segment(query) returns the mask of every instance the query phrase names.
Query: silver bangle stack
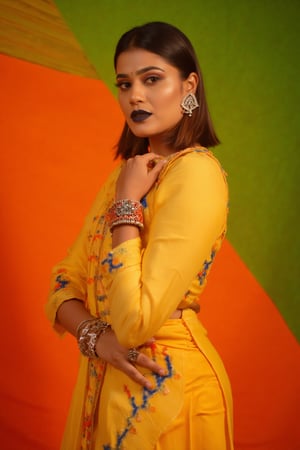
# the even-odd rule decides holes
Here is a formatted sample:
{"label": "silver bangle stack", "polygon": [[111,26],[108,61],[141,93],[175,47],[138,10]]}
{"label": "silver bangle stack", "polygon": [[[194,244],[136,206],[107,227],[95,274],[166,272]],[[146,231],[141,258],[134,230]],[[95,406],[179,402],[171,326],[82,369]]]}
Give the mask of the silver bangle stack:
{"label": "silver bangle stack", "polygon": [[76,333],[77,338],[78,346],[82,354],[87,357],[92,358],[98,358],[96,350],[96,344],[98,339],[100,335],[105,333],[110,326],[107,322],[105,322],[98,318],[93,318],[82,321],[78,326]]}

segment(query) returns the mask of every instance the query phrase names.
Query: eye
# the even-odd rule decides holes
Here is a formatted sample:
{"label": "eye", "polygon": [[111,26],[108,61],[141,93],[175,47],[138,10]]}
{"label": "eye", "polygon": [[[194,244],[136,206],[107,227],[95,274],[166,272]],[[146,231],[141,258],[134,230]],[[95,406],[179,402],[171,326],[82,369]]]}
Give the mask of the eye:
{"label": "eye", "polygon": [[125,91],[129,89],[131,85],[131,83],[127,81],[120,81],[116,83],[115,86],[122,91]]}
{"label": "eye", "polygon": [[145,83],[148,84],[154,84],[161,79],[160,78],[160,77],[156,75],[150,75],[152,76],[148,76],[145,80]]}

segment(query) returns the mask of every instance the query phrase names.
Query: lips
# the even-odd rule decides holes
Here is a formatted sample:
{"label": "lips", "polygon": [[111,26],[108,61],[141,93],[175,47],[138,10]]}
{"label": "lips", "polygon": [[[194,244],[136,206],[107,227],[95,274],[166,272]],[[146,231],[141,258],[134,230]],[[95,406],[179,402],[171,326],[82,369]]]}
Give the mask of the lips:
{"label": "lips", "polygon": [[130,118],[135,122],[140,122],[144,121],[152,115],[153,114],[143,110],[136,110],[132,112]]}

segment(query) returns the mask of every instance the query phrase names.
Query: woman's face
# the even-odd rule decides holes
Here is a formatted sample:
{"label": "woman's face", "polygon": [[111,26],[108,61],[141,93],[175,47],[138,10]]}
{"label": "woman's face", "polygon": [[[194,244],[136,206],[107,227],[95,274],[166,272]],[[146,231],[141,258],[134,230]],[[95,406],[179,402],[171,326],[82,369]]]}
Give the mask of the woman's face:
{"label": "woman's face", "polygon": [[179,122],[182,117],[182,110],[180,105],[185,94],[191,90],[191,85],[188,80],[182,80],[178,69],[171,65],[164,59],[158,55],[142,49],[131,49],[120,54],[117,61],[116,70],[116,81],[118,88],[118,99],[128,125],[135,136],[142,137],[147,137],[151,140],[162,137],[164,133],[172,128]]}

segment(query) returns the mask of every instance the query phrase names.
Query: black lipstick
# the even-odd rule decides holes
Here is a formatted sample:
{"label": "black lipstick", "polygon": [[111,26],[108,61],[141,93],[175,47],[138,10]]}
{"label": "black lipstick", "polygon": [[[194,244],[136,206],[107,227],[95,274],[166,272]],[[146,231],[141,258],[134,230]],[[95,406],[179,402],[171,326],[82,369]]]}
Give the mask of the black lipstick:
{"label": "black lipstick", "polygon": [[130,118],[135,122],[141,122],[145,120],[153,114],[143,110],[136,110],[132,112]]}

